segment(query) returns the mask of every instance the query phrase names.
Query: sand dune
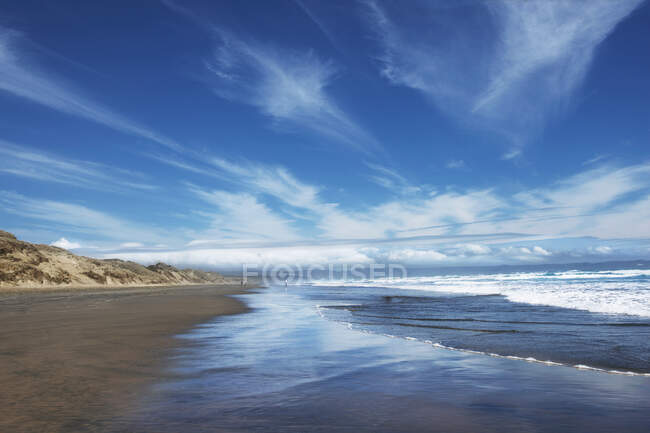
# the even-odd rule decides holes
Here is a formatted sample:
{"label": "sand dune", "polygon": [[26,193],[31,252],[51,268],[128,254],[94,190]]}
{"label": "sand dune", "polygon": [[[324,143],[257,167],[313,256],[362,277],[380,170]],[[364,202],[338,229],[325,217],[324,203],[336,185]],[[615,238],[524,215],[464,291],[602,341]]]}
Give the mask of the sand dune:
{"label": "sand dune", "polygon": [[18,240],[13,234],[0,230],[0,289],[66,287],[136,286],[153,285],[223,284],[233,282],[217,273],[190,269],[178,269],[165,263],[160,263],[146,267],[137,263],[115,259],[97,259],[75,255],[64,249],[48,245],[34,244]]}

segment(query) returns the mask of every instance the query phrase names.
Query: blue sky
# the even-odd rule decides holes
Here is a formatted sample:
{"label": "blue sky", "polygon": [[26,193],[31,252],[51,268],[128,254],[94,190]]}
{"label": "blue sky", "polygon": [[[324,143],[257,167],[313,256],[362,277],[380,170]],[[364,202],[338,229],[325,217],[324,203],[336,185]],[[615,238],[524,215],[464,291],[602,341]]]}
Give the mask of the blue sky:
{"label": "blue sky", "polygon": [[479,1],[445,2],[333,1],[211,2],[207,1],[51,2],[27,0],[0,5],[0,226],[28,241],[59,245],[81,254],[217,268],[247,263],[350,263],[393,262],[430,266],[618,260],[650,257],[650,56],[650,5],[642,1]]}

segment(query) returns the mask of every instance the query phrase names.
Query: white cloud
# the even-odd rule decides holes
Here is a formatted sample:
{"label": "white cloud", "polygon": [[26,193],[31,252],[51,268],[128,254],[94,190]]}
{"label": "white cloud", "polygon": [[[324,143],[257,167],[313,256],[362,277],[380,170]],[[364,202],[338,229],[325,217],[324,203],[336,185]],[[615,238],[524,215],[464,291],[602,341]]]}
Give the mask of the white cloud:
{"label": "white cloud", "polygon": [[482,232],[514,232],[535,234],[548,237],[581,236],[591,236],[605,238],[644,238],[650,236],[650,227],[646,222],[650,217],[650,163],[644,163],[625,167],[607,166],[587,170],[560,180],[545,187],[526,189],[510,197],[502,197],[508,202],[509,208],[508,216],[476,223],[463,229],[463,233],[471,233],[475,230]]}
{"label": "white cloud", "polygon": [[503,133],[515,146],[521,146],[530,135],[540,130],[548,117],[562,111],[586,75],[596,48],[618,24],[640,4],[642,0],[611,1],[607,0],[564,1],[533,0],[529,1],[490,1],[478,2],[469,7],[464,2],[457,5],[423,1],[409,8],[372,0],[367,0],[368,17],[381,44],[381,73],[393,83],[419,90],[433,101],[439,109],[462,121]]}
{"label": "white cloud", "polygon": [[77,233],[102,239],[132,241],[136,239],[143,241],[157,242],[169,238],[169,234],[158,230],[154,227],[141,225],[92,209],[80,204],[30,198],[15,193],[0,191],[0,203],[4,212],[39,221],[47,222],[50,229]]}
{"label": "white cloud", "polygon": [[179,250],[122,251],[106,254],[105,257],[117,258],[136,261],[147,264],[161,261],[182,267],[201,267],[242,271],[242,264],[257,265],[256,271],[261,271],[264,266],[288,266],[294,269],[298,266],[320,266],[326,269],[328,265],[340,265],[401,264],[408,267],[429,266],[459,266],[531,263],[549,263],[572,262],[579,260],[599,260],[618,257],[635,258],[628,256],[613,256],[616,249],[603,245],[559,251],[532,244],[485,245],[477,244],[466,245],[460,244],[429,246],[414,246],[394,244],[377,247],[359,244],[325,245],[312,244],[268,247],[254,246],[248,247],[190,248]]}
{"label": "white cloud", "polygon": [[56,241],[51,243],[50,245],[53,246],[69,250],[74,249],[78,249],[82,247],[81,244],[74,242],[68,241],[66,238],[62,237]]}
{"label": "white cloud", "polygon": [[234,193],[218,190],[206,191],[193,187],[192,191],[200,198],[215,207],[210,229],[202,233],[203,237],[214,237],[218,240],[243,241],[277,240],[290,241],[299,239],[295,229],[291,228],[290,221],[274,212],[252,195],[247,193]]}
{"label": "white cloud", "polygon": [[[155,186],[142,182],[142,174],[105,166],[94,162],[64,159],[44,152],[18,146],[0,139],[0,172],[17,176],[30,178],[41,181],[67,184],[82,188],[113,191],[120,190],[154,190]],[[116,175],[120,175],[119,179]]]}
{"label": "white cloud", "polygon": [[529,247],[521,246],[508,246],[497,249],[497,253],[506,261],[535,262],[544,262],[546,259],[553,254],[540,246]]}
{"label": "white cloud", "polygon": [[191,266],[225,268],[241,269],[242,264],[254,264],[260,267],[269,264],[279,265],[284,264],[296,265],[323,264],[347,264],[352,263],[366,264],[371,263],[372,259],[362,252],[359,248],[351,247],[325,247],[319,246],[307,247],[294,246],[290,247],[260,248],[191,249],[182,251],[117,253],[108,254],[107,257],[138,261],[142,263],[153,263],[160,261],[177,266]]}
{"label": "white cloud", "polygon": [[394,193],[405,195],[415,194],[422,191],[422,187],[413,185],[403,176],[395,170],[375,163],[365,162],[365,165],[376,172],[377,174],[368,176],[368,179],[377,184],[389,190]]}
{"label": "white cloud", "polygon": [[612,254],[614,250],[611,247],[602,245],[601,246],[593,247],[589,248],[589,251],[595,254],[602,255],[608,255]]}
{"label": "white cloud", "polygon": [[[650,162],[624,167],[606,166],[586,170],[543,187],[524,189],[514,195],[502,193],[497,189],[469,190],[446,188],[441,192],[395,197],[377,204],[352,209],[323,201],[320,188],[303,182],[283,167],[249,163],[235,164],[221,160],[208,161],[217,176],[230,179],[235,191],[204,189],[187,183],[189,191],[203,202],[208,209],[193,209],[209,222],[206,229],[170,238],[169,230],[164,232],[90,209],[80,204],[31,199],[12,193],[0,193],[3,211],[45,222],[50,228],[109,238],[122,242],[122,253],[129,257],[155,261],[168,259],[195,265],[218,266],[242,262],[305,263],[399,261],[412,265],[437,264],[468,264],[546,262],[568,258],[611,256],[606,248],[569,251],[531,243],[547,239],[586,237],[605,239],[650,239]],[[141,248],[137,251],[123,251],[136,244],[154,245],[163,242],[172,247]],[[380,170],[389,179],[390,169]]]}
{"label": "white cloud", "polygon": [[213,29],[219,43],[211,59],[206,62],[206,66],[216,79],[213,89],[218,96],[252,105],[277,122],[283,122],[283,126],[297,126],[343,143],[357,150],[368,152],[379,149],[378,142],[336,104],[327,91],[337,72],[332,62],[323,60],[311,51],[301,53],[284,50],[253,42],[246,42],[231,35],[220,29]]}
{"label": "white cloud", "polygon": [[216,158],[212,158],[211,163],[223,173],[228,174],[223,178],[241,185],[256,192],[270,195],[294,207],[310,210],[320,210],[324,205],[318,197],[320,188],[306,184],[298,180],[285,167],[250,163],[238,164],[234,162]]}
{"label": "white cloud", "polygon": [[147,263],[154,263],[160,261],[178,266],[194,266],[218,268],[227,268],[241,270],[242,264],[257,265],[259,271],[264,265],[311,266],[345,265],[381,263],[386,264],[392,263],[413,266],[490,264],[520,262],[542,262],[548,260],[552,254],[541,247],[507,246],[496,248],[475,248],[475,254],[469,255],[455,247],[447,248],[443,246],[439,248],[398,246],[382,247],[370,247],[359,244],[329,246],[325,245],[302,245],[294,246],[235,248],[205,248],[165,251],[116,252],[105,256]]}
{"label": "white cloud", "polygon": [[456,255],[465,256],[487,255],[491,253],[492,249],[488,246],[477,244],[473,244],[470,243],[466,244],[459,244],[454,246],[453,250]]}
{"label": "white cloud", "polygon": [[356,264],[367,265],[373,263],[397,263],[415,266],[435,264],[445,264],[454,263],[455,259],[433,249],[429,248],[424,249],[404,248],[387,249],[355,245],[330,246],[316,245],[307,246],[238,248],[206,248],[175,251],[122,252],[109,254],[105,256],[137,261],[144,263],[153,263],[160,261],[178,266],[194,266],[241,269],[242,264],[256,265],[260,267],[267,265],[287,265],[292,266],[301,265],[305,266],[316,265],[327,267],[327,265]]}
{"label": "white cloud", "polygon": [[[239,164],[221,159],[208,159],[217,170],[211,171],[192,167],[186,169],[223,179],[241,187],[247,192],[238,194],[225,193],[224,200],[214,199],[209,191],[203,191],[193,185],[189,188],[219,209],[215,216],[225,212],[230,216],[240,212],[224,208],[223,203],[246,203],[246,208],[257,209],[277,230],[264,236],[259,225],[256,230],[243,228],[247,226],[255,226],[254,222],[247,222],[253,216],[223,217],[219,224],[229,230],[212,231],[213,235],[225,236],[230,233],[227,238],[234,238],[233,233],[249,233],[261,238],[271,239],[276,238],[275,233],[286,239],[296,238],[295,217],[311,222],[319,239],[359,239],[384,238],[408,228],[441,225],[438,229],[430,227],[426,235],[446,233],[451,225],[494,216],[506,208],[507,204],[490,190],[458,192],[450,191],[436,195],[429,186],[415,186],[393,169],[372,163],[365,164],[389,182],[386,186],[401,194],[400,198],[357,211],[344,210],[339,204],[325,202],[320,194],[321,188],[302,182],[283,167],[246,162]],[[258,202],[259,195],[266,195],[278,200],[288,206],[282,210],[282,214],[290,215],[292,219],[282,216],[275,210]],[[219,239],[201,234],[201,240],[213,242]],[[413,194],[429,192],[423,197]],[[220,196],[225,192],[217,191]]]}
{"label": "white cloud", "polygon": [[[589,236],[608,238],[645,238],[650,236],[650,227],[647,223],[650,218],[650,162],[626,167],[607,166],[584,171],[556,182],[547,187],[541,188],[523,189],[519,194],[507,195],[493,189],[473,191],[449,191],[431,196],[390,201],[355,212],[346,212],[336,207],[322,214],[320,226],[327,235],[334,238],[363,238],[394,236],[462,234],[511,233],[522,233],[542,237]],[[545,255],[540,248],[532,253]]]}
{"label": "white cloud", "polygon": [[120,248],[132,249],[143,248],[144,246],[145,245],[139,242],[126,242],[119,245]]}
{"label": "white cloud", "polygon": [[443,262],[449,257],[444,254],[431,249],[427,250],[405,249],[400,250],[394,250],[389,252],[387,256],[387,262],[392,263],[400,263],[412,265],[422,265],[433,264]]}
{"label": "white cloud", "polygon": [[[249,243],[256,239],[264,243],[272,241],[313,240],[320,242],[361,239],[366,240],[407,237],[421,234],[429,236],[449,233],[452,224],[473,221],[478,218],[488,218],[500,212],[508,206],[490,190],[461,192],[450,191],[440,194],[430,192],[424,196],[411,194],[427,191],[430,187],[416,187],[411,184],[395,170],[375,164],[367,163],[368,167],[390,181],[403,196],[397,199],[356,211],[346,210],[336,203],[329,203],[323,200],[320,188],[301,181],[283,167],[246,162],[240,164],[220,159],[207,159],[217,169],[203,174],[221,178],[244,190],[240,192],[209,191],[190,185],[190,190],[215,208],[206,212],[213,221],[211,230],[197,234],[196,239],[187,246],[207,245],[226,241],[230,242]],[[439,226],[427,228],[426,233],[400,233],[407,227]],[[277,200],[282,204],[270,207],[259,201],[264,196]],[[307,238],[297,235],[299,231],[312,234]]]}
{"label": "white cloud", "polygon": [[579,235],[595,236],[602,238],[633,238],[646,239],[650,237],[650,206],[650,194],[646,193],[638,200],[619,205],[608,211],[585,218],[582,221],[574,222],[573,230]]}
{"label": "white cloud", "polygon": [[631,193],[643,190],[650,186],[650,163],[645,163],[624,167],[604,166],[594,169],[587,170],[562,180],[547,188],[538,188],[517,194],[515,198],[520,200],[530,207],[548,207],[563,208],[562,214],[568,215],[577,213],[586,213],[593,212],[607,206]]}
{"label": "white cloud", "polygon": [[506,160],[512,160],[517,158],[521,156],[522,154],[522,149],[520,148],[513,148],[506,152],[501,156],[501,159]]}
{"label": "white cloud", "polygon": [[446,168],[453,169],[461,169],[466,167],[465,161],[461,160],[450,160],[445,164]]}
{"label": "white cloud", "polygon": [[398,200],[384,203],[369,209],[365,214],[365,219],[376,228],[380,228],[383,233],[393,230],[403,233],[407,230],[426,227],[427,234],[444,234],[457,231],[455,224],[467,223],[481,219],[487,219],[498,216],[501,212],[507,208],[507,203],[491,190],[482,190],[458,192],[450,191],[433,195],[427,198],[416,198],[408,201]]}
{"label": "white cloud", "polygon": [[597,155],[592,158],[589,159],[584,161],[582,164],[584,166],[588,165],[592,165],[605,159],[608,158],[608,155],[604,155],[600,154],[602,155]]}
{"label": "white cloud", "polygon": [[0,27],[0,89],[17,96],[48,107],[58,111],[99,123],[126,134],[144,138],[178,151],[183,149],[178,143],[171,139],[153,131],[126,118],[93,101],[72,86],[42,71],[19,52],[20,33]]}
{"label": "white cloud", "polygon": [[[395,239],[414,236],[437,236],[451,234],[481,235],[511,233],[513,238],[521,238],[521,233],[539,237],[566,236],[606,236],[610,234],[625,238],[650,235],[649,228],[642,222],[650,207],[644,201],[644,189],[650,188],[650,163],[624,167],[605,166],[580,172],[542,188],[524,189],[513,195],[505,195],[494,189],[474,190],[447,190],[439,194],[421,186],[417,195],[403,194],[396,198],[374,205],[354,210],[344,208],[337,203],[327,203],[322,199],[320,188],[303,182],[281,167],[249,163],[239,165],[230,161],[214,160],[218,175],[241,187],[252,197],[269,196],[286,205],[285,209],[265,206],[262,213],[271,220],[281,221],[283,237],[289,238],[288,233],[295,230],[297,218],[307,225],[305,232],[320,240],[351,239]],[[395,170],[374,164],[366,164],[381,178],[386,179],[386,187],[398,190],[412,186]],[[616,220],[627,221],[627,225],[611,223]],[[290,219],[280,214],[291,215]]]}
{"label": "white cloud", "polygon": [[534,254],[542,256],[549,256],[553,254],[540,246],[534,246],[532,250],[532,254]]}

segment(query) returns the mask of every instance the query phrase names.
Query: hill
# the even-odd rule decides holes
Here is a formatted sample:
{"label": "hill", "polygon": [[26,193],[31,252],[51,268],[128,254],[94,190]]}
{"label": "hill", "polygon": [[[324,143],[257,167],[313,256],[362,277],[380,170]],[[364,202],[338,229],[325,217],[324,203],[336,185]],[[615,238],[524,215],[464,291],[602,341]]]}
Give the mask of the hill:
{"label": "hill", "polygon": [[34,244],[18,240],[13,234],[0,230],[0,288],[75,287],[127,286],[154,285],[223,284],[231,282],[218,273],[189,269],[179,269],[163,263],[158,263],[147,267],[134,262],[115,259],[97,259],[76,255],[64,249],[48,245]]}

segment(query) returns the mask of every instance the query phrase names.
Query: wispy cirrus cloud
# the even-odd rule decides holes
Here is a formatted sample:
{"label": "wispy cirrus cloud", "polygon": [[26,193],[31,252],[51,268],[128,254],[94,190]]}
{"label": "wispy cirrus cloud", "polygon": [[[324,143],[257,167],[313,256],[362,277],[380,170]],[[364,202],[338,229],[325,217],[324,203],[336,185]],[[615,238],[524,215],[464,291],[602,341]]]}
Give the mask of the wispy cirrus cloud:
{"label": "wispy cirrus cloud", "polygon": [[619,237],[624,238],[636,237],[643,238],[650,236],[650,227],[646,221],[650,220],[650,163],[645,163],[621,167],[607,164],[581,172],[545,187],[520,192],[514,196],[520,207],[550,209],[539,214],[541,218],[545,215],[553,216],[552,220],[525,220],[509,222],[509,226],[517,229],[530,230],[531,225],[545,227],[544,232],[560,236],[593,236],[607,238]]}
{"label": "wispy cirrus cloud", "polygon": [[237,183],[257,193],[263,193],[274,197],[293,207],[314,211],[318,211],[327,205],[321,201],[319,194],[320,188],[303,182],[297,179],[286,167],[247,162],[239,164],[219,158],[211,158],[210,163],[222,173],[229,181]]}
{"label": "wispy cirrus cloud", "polygon": [[[208,160],[215,170],[207,172],[204,168],[191,166],[185,169],[223,179],[243,190],[238,203],[249,202],[252,197],[270,197],[280,202],[281,206],[270,207],[266,206],[258,212],[266,220],[279,219],[284,226],[276,230],[277,239],[287,238],[290,231],[297,232],[299,226],[307,225],[312,240],[324,241],[341,239],[369,241],[375,239],[398,238],[399,231],[408,227],[419,227],[437,224],[449,224],[436,230],[428,230],[427,236],[443,235],[454,231],[453,224],[497,216],[506,207],[506,203],[491,190],[458,192],[449,191],[437,194],[427,185],[420,187],[414,186],[392,169],[367,162],[368,168],[386,178],[392,184],[383,186],[395,187],[399,198],[361,210],[353,211],[343,208],[340,204],[323,200],[320,187],[303,182],[284,167],[248,162],[238,163],[217,158]],[[250,224],[241,224],[242,230],[229,229],[232,232],[254,232],[245,228]],[[226,224],[232,226],[240,225],[237,219],[229,218]],[[230,200],[210,200],[217,207],[224,202],[229,204]],[[201,192],[204,198],[211,196],[206,192]],[[250,208],[257,208],[257,203],[251,203]],[[190,190],[197,194],[196,188],[191,186]],[[269,240],[268,234],[260,240]],[[247,217],[238,219],[247,222]]]}
{"label": "wispy cirrus cloud", "polygon": [[100,211],[88,207],[82,204],[28,197],[12,192],[0,191],[0,203],[3,212],[23,217],[34,221],[47,222],[50,231],[71,233],[96,239],[103,239],[115,241],[158,243],[164,240],[169,240],[170,234],[149,225],[140,224]]}
{"label": "wispy cirrus cloud", "polygon": [[47,182],[60,183],[82,188],[107,191],[127,191],[131,190],[150,191],[158,188],[143,181],[143,175],[93,162],[66,159],[49,153],[15,145],[0,139],[0,174],[7,174]]}
{"label": "wispy cirrus cloud", "polygon": [[606,159],[610,156],[608,155],[599,154],[587,160],[583,161],[581,165],[586,166],[593,165]]}
{"label": "wispy cirrus cloud", "polygon": [[544,0],[522,1],[486,1],[469,4],[465,2],[451,5],[447,2],[421,2],[408,8],[378,0],[365,0],[367,17],[381,46],[380,62],[382,75],[393,83],[418,90],[432,100],[439,109],[466,123],[496,131],[506,136],[515,148],[508,155],[517,156],[516,149],[539,132],[549,118],[562,112],[585,77],[597,47],[617,25],[640,4],[643,0],[548,1]]}
{"label": "wispy cirrus cloud", "polygon": [[328,88],[332,85],[340,71],[331,60],[324,59],[311,50],[299,51],[239,36],[210,22],[189,9],[171,0],[164,0],[164,4],[171,10],[188,18],[198,25],[214,38],[215,48],[204,64],[211,76],[210,83],[213,92],[223,98],[253,106],[273,121],[275,125],[284,129],[299,129],[327,137],[356,150],[368,153],[381,150],[379,142],[344,110],[337,104]]}
{"label": "wispy cirrus cloud", "polygon": [[126,134],[146,139],[154,142],[176,151],[182,151],[182,146],[174,140],[137,123],[111,110],[87,97],[79,90],[55,76],[42,70],[20,50],[21,35],[16,31],[0,27],[0,89],[16,96],[67,114],[90,120]]}
{"label": "wispy cirrus cloud", "polygon": [[[479,190],[456,191],[450,190],[439,193],[434,191],[423,197],[402,198],[391,200],[356,212],[347,212],[337,209],[324,215],[320,223],[321,227],[329,236],[352,238],[369,237],[397,239],[415,234],[422,235],[435,235],[462,234],[466,232],[463,224],[476,220],[502,217],[508,208],[508,203],[494,191],[489,189]],[[406,234],[406,230],[427,227],[429,229]],[[485,230],[481,233],[497,234],[505,231]],[[480,234],[477,230],[471,234]]]}
{"label": "wispy cirrus cloud", "polygon": [[438,218],[438,225],[414,227],[400,232],[414,234],[445,233],[451,230],[465,234],[496,233],[524,233],[540,239],[588,236],[605,239],[641,239],[650,237],[650,227],[646,222],[650,217],[650,163],[625,166],[605,165],[577,173],[542,187],[523,189],[516,194],[506,195],[491,191],[489,195],[492,201],[491,207],[485,200],[477,200],[478,207],[472,210],[471,195],[461,192],[460,196],[467,204],[466,218],[445,222]]}
{"label": "wispy cirrus cloud", "polygon": [[[353,209],[323,199],[321,187],[304,182],[284,167],[243,161],[238,163],[217,158],[207,158],[205,162],[212,168],[192,167],[192,171],[223,179],[251,197],[267,197],[278,201],[281,205],[266,206],[263,213],[277,216],[287,229],[278,230],[278,234],[300,229],[312,235],[305,239],[322,241],[333,240],[409,240],[413,237],[427,236],[505,234],[513,238],[532,236],[539,238],[574,236],[615,237],[625,238],[650,236],[650,228],[642,221],[650,216],[650,163],[628,166],[604,165],[584,170],[543,187],[523,188],[517,193],[502,193],[498,188],[466,189],[443,185],[436,189],[429,185],[419,185],[409,182],[395,170],[372,163],[367,164],[371,171],[368,177],[376,176],[386,181],[385,187],[396,189],[398,196],[377,204]],[[627,225],[617,224],[616,220],[629,221]]]}
{"label": "wispy cirrus cloud", "polygon": [[202,236],[223,241],[228,240],[237,242],[278,240],[291,241],[299,239],[296,230],[292,228],[288,219],[273,211],[267,206],[259,201],[257,197],[245,192],[236,193],[220,190],[205,190],[192,186],[191,191],[202,200],[212,205],[214,212],[206,214],[211,220],[209,229],[202,232]]}
{"label": "wispy cirrus cloud", "polygon": [[256,42],[247,42],[215,27],[214,32],[217,45],[211,58],[206,61],[206,67],[214,75],[213,90],[218,96],[252,105],[284,127],[298,127],[335,140],[357,150],[367,152],[380,149],[378,142],[335,102],[328,90],[338,72],[333,62],[322,59],[312,51],[300,52],[274,47]]}
{"label": "wispy cirrus cloud", "polygon": [[[246,194],[250,197],[265,195],[274,199],[285,205],[283,212],[285,221],[289,222],[287,215],[292,218],[307,219],[312,219],[323,210],[336,205],[323,202],[318,194],[322,188],[300,181],[285,167],[268,164],[263,164],[245,160],[239,161],[228,160],[221,158],[204,156],[201,161],[182,161],[161,156],[154,156],[155,159],[164,164],[213,179],[217,179],[231,188],[233,186],[239,189],[239,193]],[[189,190],[193,195],[205,198],[206,194],[196,194],[202,190],[196,185],[188,184]],[[268,208],[269,212],[274,212]]]}
{"label": "wispy cirrus cloud", "polygon": [[517,194],[515,197],[530,206],[539,207],[552,207],[566,209],[578,209],[584,212],[592,212],[600,210],[606,210],[612,205],[631,194],[636,193],[650,193],[650,162],[622,167],[606,165],[584,171],[557,182],[547,187],[537,188]]}
{"label": "wispy cirrus cloud", "polygon": [[464,160],[457,160],[451,159],[453,160],[448,160],[445,165],[446,168],[451,169],[464,169],[468,168]]}
{"label": "wispy cirrus cloud", "polygon": [[294,176],[286,167],[275,165],[258,163],[245,160],[237,161],[216,157],[203,157],[201,162],[190,162],[158,156],[154,156],[155,159],[164,164],[208,177],[218,179],[225,183],[234,185],[246,192],[257,194],[266,194],[292,207],[306,211],[318,211],[331,205],[323,202],[319,196],[321,188],[301,181]]}
{"label": "wispy cirrus cloud", "polygon": [[366,162],[365,165],[375,172],[367,177],[369,180],[381,186],[394,193],[406,195],[414,194],[422,191],[423,187],[414,185],[396,170],[379,164]]}
{"label": "wispy cirrus cloud", "polygon": [[[161,161],[192,172],[218,179],[237,188],[235,192],[218,189],[208,189],[192,184],[187,184],[189,192],[211,207],[200,213],[208,222],[209,227],[196,234],[199,238],[190,243],[191,246],[228,242],[239,244],[254,242],[295,242],[303,239],[299,225],[295,224],[297,218],[303,220],[312,220],[330,206],[320,200],[318,188],[300,181],[283,167],[243,161],[239,163],[218,158],[205,158],[203,166],[185,163],[179,166],[163,159]],[[271,198],[282,204],[281,211],[263,202],[262,197]]]}

